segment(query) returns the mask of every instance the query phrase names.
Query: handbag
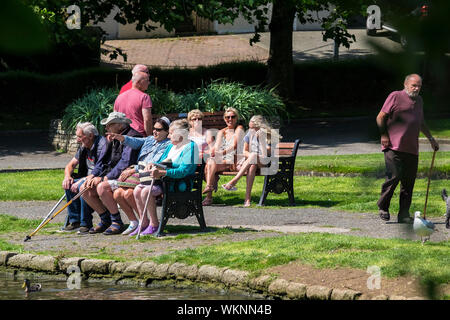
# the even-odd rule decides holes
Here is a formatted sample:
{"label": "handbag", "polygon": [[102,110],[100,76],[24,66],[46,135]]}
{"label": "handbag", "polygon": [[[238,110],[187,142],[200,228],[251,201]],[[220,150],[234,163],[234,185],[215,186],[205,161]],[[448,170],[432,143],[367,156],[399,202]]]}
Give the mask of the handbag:
{"label": "handbag", "polygon": [[135,173],[130,176],[124,181],[118,181],[117,179],[117,186],[120,187],[131,188],[135,188],[139,183],[140,185],[140,180],[139,173]]}

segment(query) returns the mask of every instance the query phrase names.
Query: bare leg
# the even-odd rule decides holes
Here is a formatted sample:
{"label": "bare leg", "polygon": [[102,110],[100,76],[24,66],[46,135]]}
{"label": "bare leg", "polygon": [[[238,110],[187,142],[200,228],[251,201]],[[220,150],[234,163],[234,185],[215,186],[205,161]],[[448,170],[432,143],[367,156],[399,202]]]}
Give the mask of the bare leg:
{"label": "bare leg", "polygon": [[[214,187],[217,183],[218,178],[217,173],[226,170],[231,165],[227,164],[217,164],[214,160],[210,158],[207,163],[205,167],[205,172],[206,182],[207,184],[205,189],[202,193],[206,193],[206,196],[202,203],[202,205],[211,205],[212,203],[212,193],[214,189]],[[207,192],[205,192],[206,189]]]}
{"label": "bare leg", "polygon": [[143,215],[142,229],[147,227],[149,223],[149,220],[145,212],[143,212],[147,198],[146,195],[148,195],[144,192],[145,188],[141,187],[140,185],[136,186],[133,192],[134,197],[136,204],[138,210],[137,210],[139,217],[139,219]]}
{"label": "bare leg", "polygon": [[119,210],[116,201],[115,201],[113,196],[113,192],[110,185],[107,181],[100,183],[97,187],[97,193],[104,207],[105,206],[109,211],[109,212],[114,214],[119,212]]}
{"label": "bare leg", "polygon": [[133,221],[138,221],[138,218],[136,218],[135,214],[132,207],[129,204],[128,198],[130,193],[133,200],[134,205],[135,205],[133,193],[133,189],[127,188],[128,189],[122,188],[118,188],[118,189],[114,191],[113,197],[115,201],[119,204],[121,208],[127,216],[130,222]]}
{"label": "bare leg", "polygon": [[237,183],[240,179],[247,171],[252,165],[257,163],[257,154],[255,153],[250,153],[249,157],[246,159],[242,165],[242,166],[237,174],[228,182],[228,186],[231,187],[237,184]]}
{"label": "bare leg", "polygon": [[205,169],[206,186],[203,192],[204,193],[209,194],[210,197],[212,197],[212,192],[214,188],[215,174],[216,174],[218,165],[216,164],[215,160],[210,158],[207,163]]}
{"label": "bare leg", "polygon": [[[100,214],[103,214],[106,210],[106,208],[101,201],[95,188],[91,189],[90,189],[83,194],[82,197],[89,206],[95,211]],[[83,184],[80,191],[84,190],[84,184]]]}
{"label": "bare leg", "polygon": [[258,165],[254,164],[252,164],[249,169],[247,175],[246,182],[247,182],[245,199],[244,204],[244,206],[250,206],[251,200],[251,193],[254,181],[256,174],[257,168],[258,170]]}
{"label": "bare leg", "polygon": [[[151,195],[150,196],[149,201],[147,207],[147,211],[144,213],[145,217],[144,219],[147,218],[147,213],[150,218],[150,222],[149,223],[147,223],[143,222],[143,225],[147,225],[150,223],[151,226],[156,227],[157,227],[159,223],[156,211],[156,200],[155,196]],[[141,196],[144,200],[144,202],[147,198],[151,192],[150,187],[145,187],[147,188],[143,188],[141,192]],[[143,210],[144,206],[142,209]]]}

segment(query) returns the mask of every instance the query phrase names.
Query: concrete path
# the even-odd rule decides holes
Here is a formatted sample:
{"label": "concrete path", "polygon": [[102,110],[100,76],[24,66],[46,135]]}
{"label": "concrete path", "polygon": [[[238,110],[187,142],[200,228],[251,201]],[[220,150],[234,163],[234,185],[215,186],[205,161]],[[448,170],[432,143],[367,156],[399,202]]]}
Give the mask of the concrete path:
{"label": "concrete path", "polygon": [[[249,39],[253,37],[253,33],[226,35],[198,36],[175,38],[109,40],[105,42],[104,47],[120,47],[127,55],[127,63],[122,58],[112,61],[103,55],[101,60],[104,64],[131,69],[137,63],[160,68],[184,67],[191,68],[201,65],[207,66],[225,62],[242,61],[255,61],[266,62],[269,56],[270,40],[270,33],[265,32],[261,34],[260,42],[250,46]],[[324,43],[321,31],[294,31],[293,36],[293,59],[298,62],[316,59],[333,59],[334,43],[330,40]],[[355,35],[356,40],[349,49],[340,48],[340,59],[359,57],[376,53],[371,42],[383,48],[394,52],[402,50],[400,45],[389,32],[379,32],[376,37],[367,37],[365,29],[350,29],[350,33]]]}

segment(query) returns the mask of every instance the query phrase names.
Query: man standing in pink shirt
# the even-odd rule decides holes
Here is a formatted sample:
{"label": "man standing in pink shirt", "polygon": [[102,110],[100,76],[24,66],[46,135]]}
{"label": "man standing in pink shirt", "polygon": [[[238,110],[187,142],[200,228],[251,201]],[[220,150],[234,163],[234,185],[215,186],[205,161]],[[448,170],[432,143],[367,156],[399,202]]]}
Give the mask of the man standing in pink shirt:
{"label": "man standing in pink shirt", "polygon": [[411,74],[406,77],[404,83],[404,90],[392,92],[386,100],[376,119],[377,124],[381,135],[381,144],[385,159],[386,171],[386,179],[381,188],[381,196],[377,203],[379,210],[380,218],[385,221],[390,221],[389,205],[395,189],[400,181],[401,186],[399,202],[398,223],[412,223],[413,219],[410,216],[409,211],[412,199],[412,195],[417,172],[419,148],[418,140],[420,131],[428,138],[434,150],[438,150],[439,146],[431,134],[425,123],[423,115],[423,100],[419,94],[422,84],[422,80],[420,76],[416,74]]}
{"label": "man standing in pink shirt", "polygon": [[116,99],[114,105],[114,111],[121,112],[125,114],[128,119],[132,120],[131,127],[145,137],[152,134],[152,114],[151,110],[152,106],[152,102],[150,96],[145,93],[149,85],[149,74],[142,72],[136,72],[132,78],[132,88],[119,95]]}
{"label": "man standing in pink shirt", "polygon": [[[144,72],[148,74],[149,74],[149,70],[148,69],[145,65],[139,64],[138,64],[134,66],[131,72],[132,74],[133,75],[138,72]],[[126,91],[131,89],[132,87],[132,80],[131,80],[124,85],[123,85],[119,93],[120,94],[124,93]]]}

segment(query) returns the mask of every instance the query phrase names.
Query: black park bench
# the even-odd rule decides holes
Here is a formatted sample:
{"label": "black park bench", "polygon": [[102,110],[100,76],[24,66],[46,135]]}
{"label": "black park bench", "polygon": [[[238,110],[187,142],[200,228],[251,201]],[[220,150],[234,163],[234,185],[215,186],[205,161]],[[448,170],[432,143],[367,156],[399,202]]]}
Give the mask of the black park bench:
{"label": "black park bench", "polygon": [[[202,202],[202,185],[204,174],[204,164],[202,164],[197,166],[196,172],[192,175],[177,179],[166,177],[162,177],[163,187],[162,212],[160,221],[156,236],[159,237],[164,235],[164,229],[170,217],[171,218],[185,219],[191,216],[196,216],[202,232],[207,230],[204,216]],[[178,187],[182,184],[186,186],[186,191],[180,191]]]}

